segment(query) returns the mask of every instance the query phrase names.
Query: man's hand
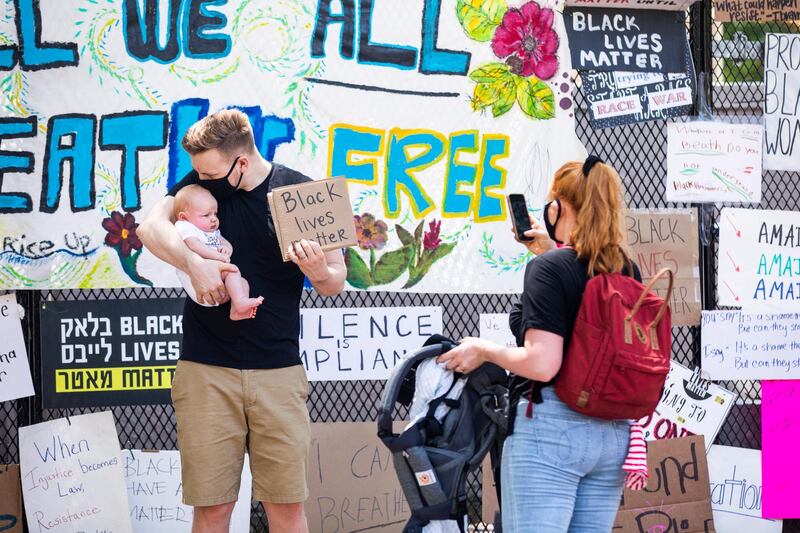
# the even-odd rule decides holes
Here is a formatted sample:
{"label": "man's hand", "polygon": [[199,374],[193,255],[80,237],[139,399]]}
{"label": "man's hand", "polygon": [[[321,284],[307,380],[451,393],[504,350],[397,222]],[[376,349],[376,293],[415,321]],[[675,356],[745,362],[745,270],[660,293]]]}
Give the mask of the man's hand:
{"label": "man's hand", "polygon": [[288,258],[296,264],[312,283],[317,283],[326,280],[330,275],[325,254],[317,242],[303,239],[290,245],[287,251]]}
{"label": "man's hand", "polygon": [[197,302],[212,305],[218,305],[227,302],[229,297],[226,291],[222,275],[225,272],[238,272],[238,268],[231,264],[213,260],[205,259],[195,255],[189,262],[189,268],[187,274],[189,274],[196,296]]}

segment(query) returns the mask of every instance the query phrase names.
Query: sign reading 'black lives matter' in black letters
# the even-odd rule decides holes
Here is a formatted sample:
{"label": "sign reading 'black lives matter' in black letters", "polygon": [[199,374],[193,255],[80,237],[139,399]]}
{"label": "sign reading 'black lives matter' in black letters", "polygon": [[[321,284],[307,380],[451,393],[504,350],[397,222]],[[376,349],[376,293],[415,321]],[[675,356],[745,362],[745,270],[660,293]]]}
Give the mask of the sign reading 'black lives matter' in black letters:
{"label": "sign reading 'black lives matter' in black letters", "polygon": [[686,72],[688,47],[686,36],[684,12],[634,9],[566,8],[564,12],[566,29],[569,41],[573,69],[586,70],[649,72]]}

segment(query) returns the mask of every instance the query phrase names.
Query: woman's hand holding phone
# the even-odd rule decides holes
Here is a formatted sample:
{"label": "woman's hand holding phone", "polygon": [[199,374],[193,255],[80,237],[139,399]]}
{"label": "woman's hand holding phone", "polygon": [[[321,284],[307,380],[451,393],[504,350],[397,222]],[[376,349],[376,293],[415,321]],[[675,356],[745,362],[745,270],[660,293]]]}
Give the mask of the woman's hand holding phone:
{"label": "woman's hand holding phone", "polygon": [[524,245],[533,254],[538,255],[556,247],[555,246],[555,242],[550,239],[548,234],[541,224],[536,221],[534,217],[529,215],[530,217],[531,229],[525,232],[524,235],[531,238],[533,240],[522,241],[518,239],[513,227],[511,229],[516,241]]}

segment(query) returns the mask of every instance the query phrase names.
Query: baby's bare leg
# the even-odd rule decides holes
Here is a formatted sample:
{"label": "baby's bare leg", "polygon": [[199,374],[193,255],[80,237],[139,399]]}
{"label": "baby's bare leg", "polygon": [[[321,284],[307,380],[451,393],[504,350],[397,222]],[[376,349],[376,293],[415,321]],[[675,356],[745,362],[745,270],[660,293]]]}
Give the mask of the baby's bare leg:
{"label": "baby's bare leg", "polygon": [[257,308],[263,303],[263,297],[253,298],[249,298],[249,285],[239,272],[227,272],[224,278],[226,288],[231,298],[231,303],[230,320],[240,320],[252,318],[255,316]]}

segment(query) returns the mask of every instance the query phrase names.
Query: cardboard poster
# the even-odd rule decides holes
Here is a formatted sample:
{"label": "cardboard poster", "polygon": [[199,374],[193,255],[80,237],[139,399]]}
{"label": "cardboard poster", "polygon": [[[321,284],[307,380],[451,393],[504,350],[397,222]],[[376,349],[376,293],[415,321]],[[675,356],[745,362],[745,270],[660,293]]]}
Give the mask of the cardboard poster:
{"label": "cardboard poster", "polygon": [[687,71],[688,43],[685,26],[685,13],[677,11],[634,10],[576,7],[569,7],[564,9],[565,23],[574,68],[578,70],[627,71],[638,72],[683,73]]}
{"label": "cardboard poster", "polygon": [[490,456],[487,456],[482,463],[482,515],[482,521],[487,524],[495,523],[495,513],[499,511],[499,501],[497,493],[497,487],[491,469],[491,463]]}
{"label": "cardboard poster", "polygon": [[684,11],[697,0],[566,0],[566,6],[587,7],[601,7],[631,9],[653,9],[675,11]]}
{"label": "cardboard poster", "polygon": [[714,14],[714,19],[721,22],[790,22],[800,20],[800,0],[784,0],[777,2],[766,0],[713,0]]}
{"label": "cardboard poster", "polygon": [[761,450],[715,445],[710,448],[708,459],[711,499],[715,526],[719,532],[771,533],[782,533],[783,525],[781,520],[762,519],[762,502],[767,501],[762,489]]}
{"label": "cardboard poster", "polygon": [[800,518],[800,504],[797,497],[797,486],[800,479],[800,458],[796,452],[796,447],[800,439],[800,381],[766,381],[761,382],[762,388],[762,405],[761,403],[763,504],[762,516],[766,518]]}
{"label": "cardboard poster", "polygon": [[0,532],[13,533],[23,533],[22,501],[20,479],[20,467],[16,464],[10,464],[8,465],[0,465]]}
{"label": "cardboard poster", "polygon": [[[147,451],[124,449],[120,456],[130,510],[129,514],[134,533],[191,533],[194,508],[183,504],[180,453],[176,450]],[[250,533],[250,524],[252,478],[249,466],[249,457],[245,457],[238,500],[234,508],[229,529],[230,533]]]}
{"label": "cardboard poster", "polygon": [[517,347],[516,340],[509,327],[509,313],[481,313],[479,319],[479,337],[496,343],[504,346]]}
{"label": "cardboard poster", "polygon": [[689,437],[648,442],[648,463],[650,474],[648,485],[641,491],[624,490],[622,502],[612,532],[617,533],[649,533],[653,532],[714,533],[715,529],[710,500],[709,475],[703,436],[698,435]]}
{"label": "cardboard poster", "polygon": [[710,448],[737,398],[736,394],[717,385],[700,379],[699,374],[673,360],[669,372],[660,401],[653,414],[641,420],[646,440],[657,440],[694,435],[704,435],[707,448]]}
{"label": "cardboard poster", "polygon": [[711,380],[759,380],[800,379],[800,313],[795,312],[779,313],[749,313],[742,311],[703,311],[701,329],[701,357],[703,370],[708,372]]}
{"label": "cardboard poster", "polygon": [[[393,533],[401,530],[410,515],[410,509],[395,473],[391,453],[378,438],[376,424],[372,422],[348,422],[344,423],[311,423],[311,442],[308,477],[310,495],[305,505],[310,533],[331,533],[349,531],[366,531],[382,533]],[[395,422],[395,431],[400,431],[405,423]]]}
{"label": "cardboard poster", "polygon": [[33,383],[15,294],[0,295],[0,402],[26,397],[34,395]]}
{"label": "cardboard poster", "polygon": [[[764,50],[764,100],[763,104],[764,120],[764,168],[769,170],[800,171],[800,97],[800,34],[783,34],[767,33],[765,37]],[[799,16],[793,20],[800,20],[800,0],[793,0],[796,4],[795,13]]]}
{"label": "cardboard poster", "polygon": [[800,264],[796,259],[797,250],[800,245],[800,214],[796,211],[758,210],[735,208],[723,208],[720,213],[719,234],[717,293],[718,303],[722,306],[740,306],[744,309],[769,311],[788,310],[800,310],[800,287],[796,282],[796,277],[800,275]]}
{"label": "cardboard poster", "polygon": [[20,469],[27,522],[32,530],[70,533],[78,531],[104,531],[108,533],[132,533],[127,497],[120,458],[120,447],[112,413],[107,411],[58,419],[19,428]]}
{"label": "cardboard poster", "polygon": [[733,124],[703,121],[694,121],[685,123],[671,122],[667,124],[667,165],[666,196],[668,202],[717,202],[758,203],[761,199],[761,163],[763,128],[760,124]]}
{"label": "cardboard poster", "polygon": [[[672,326],[692,326],[700,324],[701,297],[699,267],[698,227],[696,210],[690,209],[660,210],[632,209],[627,212],[625,222],[627,233],[627,242],[633,255],[633,259],[638,266],[645,284],[663,268],[672,269],[674,276],[674,286],[670,304]],[[660,296],[665,297],[669,282],[665,277],[654,286],[654,291]]]}

